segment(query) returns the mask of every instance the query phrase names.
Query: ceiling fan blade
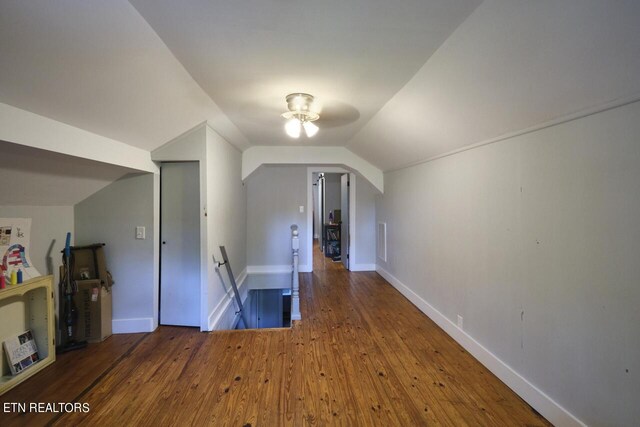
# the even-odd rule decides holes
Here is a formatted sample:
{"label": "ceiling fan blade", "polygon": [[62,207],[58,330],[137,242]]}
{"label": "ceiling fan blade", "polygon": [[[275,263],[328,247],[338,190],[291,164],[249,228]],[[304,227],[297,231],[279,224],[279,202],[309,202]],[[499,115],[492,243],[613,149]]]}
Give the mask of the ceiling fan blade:
{"label": "ceiling fan blade", "polygon": [[341,101],[328,101],[324,103],[319,119],[316,122],[320,128],[331,128],[344,126],[357,121],[360,117],[360,112],[354,107]]}

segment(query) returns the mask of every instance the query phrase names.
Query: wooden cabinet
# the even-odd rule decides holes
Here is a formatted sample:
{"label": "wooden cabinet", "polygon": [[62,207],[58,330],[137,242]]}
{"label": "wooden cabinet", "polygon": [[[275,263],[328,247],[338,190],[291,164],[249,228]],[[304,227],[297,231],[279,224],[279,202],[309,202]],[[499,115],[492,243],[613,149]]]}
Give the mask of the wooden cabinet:
{"label": "wooden cabinet", "polygon": [[53,276],[42,276],[17,285],[7,285],[6,289],[0,290],[0,343],[10,337],[21,333],[27,330],[31,330],[35,339],[40,359],[37,363],[14,376],[11,374],[3,348],[0,381],[0,394],[2,394],[38,372],[55,361],[55,320],[53,296]]}

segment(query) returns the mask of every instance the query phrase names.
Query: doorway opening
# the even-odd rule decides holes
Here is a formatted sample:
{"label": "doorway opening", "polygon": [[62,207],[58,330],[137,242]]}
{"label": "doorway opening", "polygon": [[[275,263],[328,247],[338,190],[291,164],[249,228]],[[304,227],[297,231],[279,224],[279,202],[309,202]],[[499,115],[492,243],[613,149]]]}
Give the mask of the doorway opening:
{"label": "doorway opening", "polygon": [[355,188],[351,185],[355,180],[355,175],[341,168],[320,168],[316,170],[309,167],[310,192],[309,197],[309,223],[310,236],[308,248],[310,256],[310,271],[319,270],[351,269],[349,264],[353,254],[353,241],[351,232],[354,228],[355,214],[351,208],[354,204],[355,196]]}

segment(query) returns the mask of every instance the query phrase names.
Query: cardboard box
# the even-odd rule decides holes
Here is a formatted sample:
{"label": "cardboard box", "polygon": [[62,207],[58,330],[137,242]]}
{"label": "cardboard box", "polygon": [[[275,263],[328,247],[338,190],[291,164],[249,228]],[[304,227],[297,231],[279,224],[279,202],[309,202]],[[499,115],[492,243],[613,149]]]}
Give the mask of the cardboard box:
{"label": "cardboard box", "polygon": [[74,333],[74,339],[77,341],[100,342],[112,334],[112,293],[106,287],[102,286],[100,279],[91,279],[87,280],[77,280],[76,282],[78,289],[74,299],[78,314],[77,323]]}
{"label": "cardboard box", "polygon": [[88,246],[80,247],[72,247],[72,253],[73,267],[72,276],[73,280],[101,279],[101,284],[110,287],[111,283],[107,283],[108,275],[103,245],[101,243]]}

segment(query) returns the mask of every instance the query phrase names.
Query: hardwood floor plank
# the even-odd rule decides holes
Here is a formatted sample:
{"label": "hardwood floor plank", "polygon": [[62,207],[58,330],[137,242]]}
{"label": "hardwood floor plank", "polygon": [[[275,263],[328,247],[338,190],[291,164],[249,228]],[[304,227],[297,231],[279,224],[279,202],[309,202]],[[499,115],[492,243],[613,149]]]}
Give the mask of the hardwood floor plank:
{"label": "hardwood floor plank", "polygon": [[2,401],[76,401],[89,403],[92,411],[54,416],[3,414],[2,425],[52,425],[247,426],[373,426],[412,425],[491,426],[514,425],[547,426],[546,421],[375,272],[349,273],[341,264],[328,261],[318,252],[314,258],[314,272],[300,275],[302,321],[294,322],[293,328],[202,333],[195,329],[164,326],[141,339],[141,335],[118,335],[95,347],[72,353],[2,397]]}
{"label": "hardwood floor plank", "polygon": [[[73,402],[76,397],[80,395],[98,378],[104,373],[137,342],[145,336],[145,334],[113,335],[101,343],[91,344],[85,349],[73,351],[58,355],[56,362],[34,376],[0,397],[0,406],[7,402],[21,402],[25,403],[38,402],[46,403],[67,402]],[[2,424],[4,426],[43,426],[50,422],[57,417],[58,413],[2,413]]]}

